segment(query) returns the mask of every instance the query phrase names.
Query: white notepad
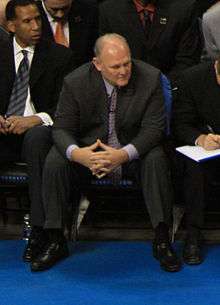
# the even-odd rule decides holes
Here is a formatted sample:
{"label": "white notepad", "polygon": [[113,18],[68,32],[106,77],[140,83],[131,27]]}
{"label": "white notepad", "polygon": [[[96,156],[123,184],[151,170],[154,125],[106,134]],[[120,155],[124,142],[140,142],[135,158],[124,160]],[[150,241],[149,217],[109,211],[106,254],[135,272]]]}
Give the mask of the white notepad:
{"label": "white notepad", "polygon": [[197,162],[205,161],[210,159],[212,158],[216,158],[220,157],[220,149],[213,150],[209,151],[199,146],[190,146],[186,145],[188,146],[184,146],[178,147],[176,149],[177,151],[194,160]]}

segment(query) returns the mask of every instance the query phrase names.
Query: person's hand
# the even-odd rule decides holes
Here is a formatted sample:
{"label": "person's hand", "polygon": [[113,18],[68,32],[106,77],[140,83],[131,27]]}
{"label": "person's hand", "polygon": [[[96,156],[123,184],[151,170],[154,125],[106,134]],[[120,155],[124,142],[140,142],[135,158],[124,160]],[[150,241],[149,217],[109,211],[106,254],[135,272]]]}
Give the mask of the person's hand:
{"label": "person's hand", "polygon": [[85,147],[81,148],[75,148],[72,153],[72,161],[76,162],[90,169],[91,169],[93,164],[91,160],[90,159],[91,156],[94,152],[99,146],[98,142],[96,142],[90,146]]}
{"label": "person's hand", "polygon": [[0,134],[2,134],[6,135],[7,133],[7,126],[6,119],[2,116],[0,114]]}
{"label": "person's hand", "polygon": [[22,134],[27,130],[35,126],[40,125],[42,124],[42,120],[37,116],[34,115],[25,117],[21,116],[11,116],[6,119],[7,126],[6,131],[7,129],[7,133],[20,135],[21,134]]}
{"label": "person's hand", "polygon": [[119,166],[123,163],[127,162],[129,158],[127,153],[125,150],[121,149],[116,149],[104,144],[99,139],[97,142],[100,149],[101,147],[102,151],[98,151],[91,154],[90,161],[92,162],[92,166],[91,169],[93,174],[100,178],[109,173]]}
{"label": "person's hand", "polygon": [[200,135],[197,140],[197,144],[207,150],[211,150],[218,149],[220,148],[220,135],[217,134],[213,134],[211,133],[207,135]]}

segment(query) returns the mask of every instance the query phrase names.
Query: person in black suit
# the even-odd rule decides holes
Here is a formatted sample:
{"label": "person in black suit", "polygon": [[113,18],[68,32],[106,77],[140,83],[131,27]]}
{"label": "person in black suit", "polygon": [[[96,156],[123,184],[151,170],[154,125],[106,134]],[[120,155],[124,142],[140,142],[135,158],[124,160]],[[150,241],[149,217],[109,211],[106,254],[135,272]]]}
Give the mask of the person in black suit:
{"label": "person in black suit", "polygon": [[173,83],[180,71],[196,64],[199,63],[202,47],[202,42],[198,24],[198,19],[197,6],[195,0],[187,0],[183,1],[175,0],[122,0],[118,1],[114,0],[107,0],[100,4],[100,19],[99,26],[101,35],[107,33],[113,32],[123,35],[127,40],[131,48],[131,53],[134,58],[142,60],[160,69]]}
{"label": "person in black suit", "polygon": [[[62,217],[66,203],[70,202],[72,189],[75,196],[80,192],[80,187],[84,180],[91,179],[94,175],[101,179],[104,175],[113,183],[121,177],[125,179],[131,175],[141,183],[145,200],[155,232],[155,239],[153,243],[153,254],[160,262],[162,268],[167,271],[179,271],[180,263],[172,249],[169,241],[168,230],[172,197],[172,192],[167,162],[163,148],[163,143],[166,129],[164,103],[159,70],[143,62],[131,59],[130,50],[126,41],[122,36],[115,34],[108,34],[98,39],[95,46],[96,56],[93,61],[82,66],[65,78],[53,129],[54,146],[50,152],[45,163],[43,178],[43,193],[46,215],[45,227],[50,235],[51,240],[31,266],[32,271],[46,270],[68,255],[67,246],[62,231]],[[112,105],[113,101],[117,103],[116,111]]]}
{"label": "person in black suit", "polygon": [[38,6],[40,10],[42,17],[42,34],[45,39],[53,40],[53,41],[59,42],[59,39],[56,41],[56,27],[60,21],[63,26],[65,40],[64,44],[72,49],[74,56],[76,67],[91,60],[93,56],[93,47],[96,39],[98,35],[98,15],[97,4],[95,0],[45,0],[41,1],[37,1]]}
{"label": "person in black suit", "polygon": [[[41,176],[44,159],[52,144],[51,133],[51,126],[53,123],[53,115],[55,111],[64,75],[71,70],[73,63],[73,57],[72,53],[68,48],[46,41],[41,40],[41,16],[34,0],[10,0],[6,7],[6,16],[9,30],[14,36],[7,41],[0,41],[0,54],[2,59],[0,67],[0,93],[1,97],[0,108],[0,158],[2,163],[9,162],[13,162],[23,160],[27,162],[30,176],[29,185],[31,204],[31,222],[33,227],[32,236],[26,249],[24,255],[24,260],[30,260],[32,253],[31,247],[38,235],[43,235],[44,214],[43,209],[41,191]],[[28,72],[29,78],[25,87],[19,86],[23,89],[13,94],[23,59],[23,52],[26,52],[26,58],[29,68]],[[22,95],[22,111],[18,113],[18,107],[12,104],[17,102]],[[20,78],[25,78],[21,74]]]}
{"label": "person in black suit", "polygon": [[[214,63],[204,63],[196,66],[185,71],[181,76],[178,83],[178,94],[177,99],[174,103],[173,108],[173,121],[172,125],[173,135],[178,146],[183,145],[197,145],[202,147],[207,150],[212,150],[220,147],[220,109],[219,105],[220,95],[220,61],[219,59]],[[192,265],[201,263],[203,260],[201,245],[201,230],[204,220],[205,196],[208,182],[211,178],[220,179],[218,174],[220,164],[219,159],[215,159],[200,163],[198,163],[186,157],[179,156],[179,162],[183,162],[184,174],[182,181],[182,189],[186,207],[186,225],[187,235],[183,255],[185,263]]]}

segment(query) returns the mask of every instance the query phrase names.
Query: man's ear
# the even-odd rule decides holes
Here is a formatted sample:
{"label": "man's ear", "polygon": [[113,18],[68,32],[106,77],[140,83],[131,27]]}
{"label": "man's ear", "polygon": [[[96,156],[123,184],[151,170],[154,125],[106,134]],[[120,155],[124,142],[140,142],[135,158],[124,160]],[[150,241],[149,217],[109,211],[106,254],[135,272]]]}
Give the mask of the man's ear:
{"label": "man's ear", "polygon": [[12,20],[9,21],[7,21],[7,28],[9,32],[14,33],[15,33],[15,27],[16,29],[14,21]]}
{"label": "man's ear", "polygon": [[93,57],[93,60],[92,61],[97,70],[99,71],[103,70],[101,68],[101,63],[98,57]]}

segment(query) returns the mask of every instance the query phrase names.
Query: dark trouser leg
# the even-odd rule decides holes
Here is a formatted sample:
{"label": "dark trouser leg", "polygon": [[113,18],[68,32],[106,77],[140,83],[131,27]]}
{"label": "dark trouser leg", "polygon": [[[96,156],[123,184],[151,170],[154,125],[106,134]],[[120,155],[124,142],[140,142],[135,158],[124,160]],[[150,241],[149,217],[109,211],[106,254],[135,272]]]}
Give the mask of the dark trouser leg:
{"label": "dark trouser leg", "polygon": [[73,196],[77,198],[76,194],[78,191],[77,185],[79,184],[79,177],[75,168],[75,164],[69,161],[60,154],[54,146],[49,153],[46,160],[45,165],[43,176],[43,198],[45,209],[45,216],[46,218],[44,227],[48,229],[57,228],[63,228],[63,222],[64,212],[68,203],[72,202]]}
{"label": "dark trouser leg", "polygon": [[183,251],[183,259],[185,263],[191,265],[195,265],[200,264],[203,260],[202,250],[200,241],[201,237],[200,228],[202,227],[204,220],[205,197],[206,179],[206,168],[208,163],[201,164],[186,158],[184,160],[185,172],[184,170],[183,189],[185,203],[186,215],[186,229],[187,233],[185,245]]}
{"label": "dark trouser leg", "polygon": [[170,171],[167,159],[162,147],[154,147],[141,161],[141,178],[142,188],[146,205],[151,219],[152,224],[155,230],[155,238],[153,242],[153,254],[155,258],[159,260],[162,269],[169,272],[179,271],[181,267],[181,264],[170,244],[169,240],[168,227],[170,220],[172,203],[173,201],[173,191],[171,181]]}
{"label": "dark trouser leg", "polygon": [[29,174],[29,191],[31,203],[31,220],[32,226],[38,226],[43,227],[45,219],[44,214],[44,208],[42,198],[42,173],[45,160],[48,153],[52,145],[51,131],[51,127],[43,126],[38,126],[32,128],[25,133],[23,143],[23,149],[22,154],[25,161],[27,162]]}
{"label": "dark trouser leg", "polygon": [[186,225],[188,231],[193,228],[199,228],[203,225],[204,219],[205,197],[205,174],[204,169],[201,164],[189,159],[185,159],[185,171],[183,183],[184,197],[186,213]]}
{"label": "dark trouser leg", "polygon": [[170,171],[168,167],[168,163],[164,152],[162,147],[154,147],[141,161],[141,181],[143,193],[145,201],[151,220],[153,227],[157,227],[159,223],[163,222],[169,224],[170,220],[172,203],[173,197],[173,191],[171,183],[170,175]]}
{"label": "dark trouser leg", "polygon": [[220,166],[220,160],[216,159],[207,161],[208,162],[198,163],[193,161],[189,159],[185,159],[185,163],[184,182],[183,187],[185,196],[184,196],[186,208],[186,218],[187,228],[189,229],[193,227],[198,228],[202,227],[204,222],[204,212],[206,204],[206,196],[208,189],[208,185],[210,181],[214,179],[219,181],[220,175],[218,174]]}

